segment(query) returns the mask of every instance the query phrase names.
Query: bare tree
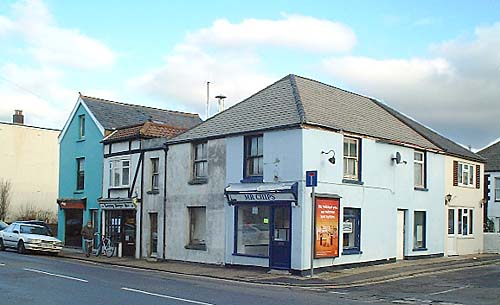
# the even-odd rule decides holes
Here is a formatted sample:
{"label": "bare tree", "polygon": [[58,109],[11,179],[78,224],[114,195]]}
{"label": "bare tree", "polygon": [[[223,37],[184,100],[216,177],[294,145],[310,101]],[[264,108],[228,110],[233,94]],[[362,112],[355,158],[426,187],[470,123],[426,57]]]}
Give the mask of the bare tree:
{"label": "bare tree", "polygon": [[11,184],[10,180],[2,179],[0,179],[0,220],[2,220],[6,219],[8,210],[10,205],[11,197]]}
{"label": "bare tree", "polygon": [[16,215],[18,220],[40,220],[44,221],[48,223],[55,223],[56,221],[56,216],[53,212],[48,210],[44,210],[38,207],[32,203],[28,202],[21,206],[17,215]]}

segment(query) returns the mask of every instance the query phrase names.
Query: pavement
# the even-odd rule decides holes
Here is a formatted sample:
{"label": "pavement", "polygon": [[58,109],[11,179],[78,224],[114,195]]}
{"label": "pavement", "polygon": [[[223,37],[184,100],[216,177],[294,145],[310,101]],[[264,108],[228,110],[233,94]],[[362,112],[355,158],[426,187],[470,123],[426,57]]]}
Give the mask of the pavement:
{"label": "pavement", "polygon": [[411,278],[477,268],[489,265],[500,265],[500,254],[483,254],[408,260],[399,261],[380,265],[356,267],[345,269],[339,268],[329,272],[315,273],[315,277],[296,276],[281,272],[268,271],[262,268],[239,267],[172,261],[160,261],[140,259],[111,257],[113,258],[92,256],[88,258],[78,249],[64,248],[60,255],[65,258],[83,261],[147,270],[205,278],[211,278],[265,285],[278,286],[290,286],[317,289],[332,288],[340,288],[357,287],[394,281]]}

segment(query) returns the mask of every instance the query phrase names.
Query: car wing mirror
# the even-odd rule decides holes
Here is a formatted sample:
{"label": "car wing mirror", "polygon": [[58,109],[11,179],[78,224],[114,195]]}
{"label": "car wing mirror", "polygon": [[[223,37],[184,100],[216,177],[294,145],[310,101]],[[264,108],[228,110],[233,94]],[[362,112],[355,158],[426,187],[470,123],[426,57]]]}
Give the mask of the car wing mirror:
{"label": "car wing mirror", "polygon": [[17,230],[13,230],[14,235],[15,234],[19,234],[19,231]]}

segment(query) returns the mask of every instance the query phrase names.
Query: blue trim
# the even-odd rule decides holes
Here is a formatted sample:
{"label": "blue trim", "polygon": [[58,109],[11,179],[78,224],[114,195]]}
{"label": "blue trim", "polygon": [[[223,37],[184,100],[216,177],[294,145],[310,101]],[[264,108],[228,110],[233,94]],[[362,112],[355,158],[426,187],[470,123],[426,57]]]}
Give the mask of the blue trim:
{"label": "blue trim", "polygon": [[414,251],[416,252],[419,251],[428,251],[428,249],[424,247],[425,248],[415,248],[411,250]]}
{"label": "blue trim", "polygon": [[[239,181],[242,183],[263,183],[263,176],[248,176],[250,177],[246,177]],[[246,174],[245,172],[244,174]],[[246,166],[245,167],[246,169]]]}
{"label": "blue trim", "polygon": [[416,187],[414,187],[414,190],[419,191],[426,191],[424,192],[430,191],[426,188]]}
{"label": "blue trim", "polygon": [[236,253],[232,253],[233,256],[246,257],[256,258],[269,259],[269,256],[265,256],[251,255]]}
{"label": "blue trim", "polygon": [[363,254],[363,252],[357,249],[345,249],[342,251],[342,255],[350,255]]}
{"label": "blue trim", "polygon": [[342,183],[353,184],[360,185],[364,185],[364,182],[357,180],[346,179],[342,179]]}

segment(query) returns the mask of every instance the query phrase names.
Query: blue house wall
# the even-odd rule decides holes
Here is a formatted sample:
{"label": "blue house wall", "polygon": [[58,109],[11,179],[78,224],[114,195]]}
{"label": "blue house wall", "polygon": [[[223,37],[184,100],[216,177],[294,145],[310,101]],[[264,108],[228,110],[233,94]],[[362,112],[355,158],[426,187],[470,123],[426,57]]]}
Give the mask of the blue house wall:
{"label": "blue house wall", "polygon": [[[60,141],[59,198],[70,198],[77,199],[86,198],[86,206],[83,212],[83,225],[91,218],[90,209],[100,209],[97,200],[101,196],[102,184],[102,178],[103,146],[100,142],[103,138],[101,131],[83,105],[80,103],[70,120],[65,133]],[[77,190],[77,158],[85,158],[84,190]],[[58,217],[58,236],[64,243],[65,239],[65,228],[66,226],[65,209],[59,208]],[[85,115],[85,137],[80,139],[79,135],[80,129],[79,115]],[[98,214],[97,224],[100,223],[100,210]],[[98,224],[95,229],[101,228]]]}

